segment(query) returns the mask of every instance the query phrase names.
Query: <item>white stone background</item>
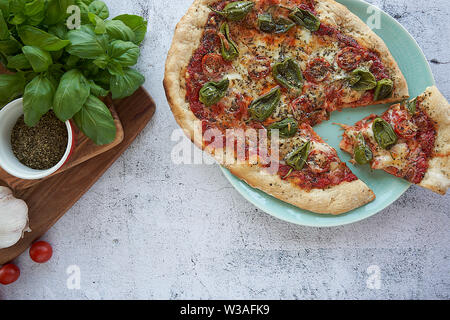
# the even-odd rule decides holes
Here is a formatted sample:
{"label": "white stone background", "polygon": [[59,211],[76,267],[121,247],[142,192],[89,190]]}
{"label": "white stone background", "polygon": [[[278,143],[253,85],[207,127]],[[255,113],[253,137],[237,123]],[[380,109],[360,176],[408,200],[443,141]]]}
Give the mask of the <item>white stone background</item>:
{"label": "white stone background", "polygon": [[[9,286],[0,286],[0,299],[209,299],[213,298],[264,299],[421,299],[450,298],[449,195],[442,197],[414,186],[390,207],[369,219],[352,225],[329,229],[301,227],[277,220],[257,209],[234,190],[216,165],[176,166],[170,160],[171,147],[170,135],[177,126],[167,104],[162,85],[164,64],[175,26],[193,0],[107,0],[112,16],[124,13],[143,14],[149,21],[149,31],[138,67],[147,77],[146,88],[156,101],[157,107],[156,115],[136,141],[96,184],[44,237],[54,247],[54,257],[49,263],[42,265],[34,264],[26,253],[16,260],[23,273],[18,282]],[[401,22],[416,39],[430,61],[438,87],[450,99],[450,1],[369,0]],[[81,272],[81,290],[68,290],[66,268],[71,265],[79,265]],[[381,271],[381,286],[379,290],[367,289],[367,267],[378,264]]]}

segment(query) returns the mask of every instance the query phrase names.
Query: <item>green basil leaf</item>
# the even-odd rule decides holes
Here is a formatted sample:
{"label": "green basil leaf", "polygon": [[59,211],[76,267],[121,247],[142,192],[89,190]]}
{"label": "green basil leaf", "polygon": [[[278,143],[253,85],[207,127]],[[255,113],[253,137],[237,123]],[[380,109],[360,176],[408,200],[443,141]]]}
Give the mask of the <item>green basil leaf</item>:
{"label": "green basil leaf", "polygon": [[81,20],[82,24],[87,24],[90,22],[88,16],[89,12],[89,8],[88,7],[89,3],[85,3],[85,1],[81,0],[76,0],[76,5],[80,8]]}
{"label": "green basil leaf", "polygon": [[26,1],[24,0],[10,0],[9,3],[9,7],[10,15],[8,21],[10,24],[17,25],[21,24],[25,22],[27,18],[24,13]]}
{"label": "green basil leaf", "polygon": [[49,69],[47,73],[47,77],[51,80],[55,87],[55,90],[58,86],[61,78],[64,74],[66,72],[64,71],[65,67],[64,65],[57,63],[59,64],[53,64],[49,66]]}
{"label": "green basil leaf", "polygon": [[264,32],[269,33],[273,33],[277,34],[284,33],[288,31],[295,26],[295,23],[294,23],[290,20],[281,17],[276,19],[273,18],[272,14],[269,13],[259,14],[257,21],[259,29]]}
{"label": "green basil leaf", "polygon": [[255,4],[251,1],[236,1],[230,3],[226,5],[222,11],[209,7],[212,11],[222,16],[228,20],[233,21],[240,21],[244,19],[247,15],[253,8]]}
{"label": "green basil leaf", "polygon": [[24,89],[26,81],[23,73],[19,73],[13,74],[0,74],[0,106],[3,106],[8,103],[15,99],[23,94]]}
{"label": "green basil leaf", "polygon": [[111,60],[109,56],[105,54],[100,56],[97,59],[93,60],[93,63],[98,67],[102,69],[106,69]]}
{"label": "green basil leaf", "polygon": [[349,80],[351,86],[354,90],[361,91],[365,91],[373,89],[377,86],[377,82],[375,76],[368,70],[360,68],[358,68],[352,72],[351,76]]}
{"label": "green basil leaf", "polygon": [[11,39],[10,40],[6,40],[0,41],[0,53],[1,53],[6,56],[14,55],[20,52],[21,50],[21,45],[18,41],[11,37]]}
{"label": "green basil leaf", "polygon": [[79,112],[89,96],[90,92],[90,85],[82,73],[78,69],[74,69],[67,72],[62,76],[54,97],[53,110],[57,117],[64,122],[72,118],[75,114]]}
{"label": "green basil leaf", "polygon": [[68,57],[65,63],[68,68],[75,68],[80,60],[81,58],[72,55]]}
{"label": "green basil leaf", "polygon": [[298,129],[298,125],[297,121],[291,118],[287,118],[283,120],[272,124],[268,127],[269,133],[273,130],[279,130],[279,136],[282,138],[288,138],[292,137],[297,133]]}
{"label": "green basil leaf", "polygon": [[96,84],[93,80],[89,80],[90,90],[91,94],[97,97],[106,97],[109,93],[109,91]]}
{"label": "green basil leaf", "polygon": [[119,99],[127,97],[132,95],[145,81],[145,77],[137,71],[133,69],[128,68],[124,70],[124,76],[112,76],[110,79],[110,88],[112,95],[112,99]]}
{"label": "green basil leaf", "polygon": [[204,105],[208,107],[212,105],[217,104],[226,94],[230,83],[228,79],[225,79],[219,82],[209,82],[204,85],[200,90],[199,95],[199,101],[203,103]]}
{"label": "green basil leaf", "polygon": [[91,3],[88,5],[89,12],[93,13],[99,17],[104,20],[108,18],[109,16],[109,11],[107,6],[104,2],[99,0],[96,0]]}
{"label": "green basil leaf", "polygon": [[11,24],[14,25],[20,25],[24,23],[27,19],[28,18],[24,15],[25,14],[19,13],[9,17],[11,18],[7,21]]}
{"label": "green basil leaf", "polygon": [[134,42],[139,45],[145,38],[145,36],[147,32],[147,21],[143,18],[139,16],[135,15],[131,15],[125,14],[116,17],[112,20],[117,20],[121,21],[131,29],[135,34],[135,38]]}
{"label": "green basil leaf", "polygon": [[106,35],[97,35],[94,30],[92,26],[83,25],[80,29],[76,30],[69,31],[67,36],[71,43],[71,45],[67,48],[67,52],[78,57],[88,59],[95,59],[102,55],[106,53],[108,45],[108,39]]}
{"label": "green basil leaf", "polygon": [[236,44],[231,38],[228,22],[227,24],[226,22],[221,25],[220,30],[220,34],[219,34],[221,42],[221,53],[223,58],[227,61],[231,61],[235,59],[239,56],[239,52],[238,48]]}
{"label": "green basil leaf", "polygon": [[25,3],[24,10],[24,14],[29,17],[32,16],[34,16],[38,14],[45,9],[45,1],[43,0],[29,0]]}
{"label": "green basil leaf", "polygon": [[271,116],[279,104],[281,100],[281,92],[280,87],[276,87],[266,94],[258,98],[251,103],[248,109],[248,113],[249,113],[252,119],[262,122],[266,120]]}
{"label": "green basil leaf", "polygon": [[106,26],[105,21],[100,18],[96,15],[90,12],[88,13],[88,17],[93,26],[95,27],[94,32],[97,34],[104,34],[106,31]]}
{"label": "green basil leaf", "polygon": [[379,81],[378,80],[374,95],[374,101],[377,101],[381,100],[386,99],[392,96],[393,90],[393,81],[389,79],[383,79]]}
{"label": "green basil leaf", "polygon": [[28,60],[24,54],[19,54],[15,56],[8,57],[8,62],[7,66],[9,69],[13,69],[22,70],[31,69],[31,65]]}
{"label": "green basil leaf", "polygon": [[25,46],[21,49],[30,63],[34,71],[38,73],[41,72],[47,71],[49,66],[53,63],[52,57],[51,56],[48,52],[41,49],[37,47],[29,46]]}
{"label": "green basil leaf", "polygon": [[52,108],[53,104],[53,100],[55,92],[55,88],[52,82],[45,76],[42,74],[35,77],[25,88],[23,100],[23,106],[25,122],[28,126],[32,127],[36,125],[44,114],[45,114]]}
{"label": "green basil leaf", "polygon": [[300,66],[293,60],[293,59],[289,58],[280,63],[276,63],[273,67],[273,75],[275,79],[279,84],[288,89],[295,89],[300,91],[303,87],[303,82],[304,82]]}
{"label": "green basil leaf", "polygon": [[5,20],[9,20],[8,19],[10,12],[10,7],[9,0],[0,0],[0,9],[2,12],[5,19]]}
{"label": "green basil leaf", "polygon": [[85,76],[86,77],[90,79],[92,79],[100,70],[100,68],[93,62],[96,60],[83,60],[85,61],[81,61],[81,67],[80,65],[81,70]]}
{"label": "green basil leaf", "polygon": [[128,27],[125,23],[119,20],[107,20],[105,23],[106,32],[107,32],[111,39],[112,39],[135,42],[136,37],[135,34],[132,29]]}
{"label": "green basil leaf", "polygon": [[121,62],[119,62],[115,60],[111,60],[108,62],[107,69],[113,76],[124,76],[124,69],[120,63]]}
{"label": "green basil leaf", "polygon": [[89,6],[94,0],[78,0],[81,2],[84,4],[85,4]]}
{"label": "green basil leaf", "polygon": [[68,15],[67,12],[67,8],[70,6],[75,4],[75,0],[49,0],[49,1],[47,9],[47,13],[45,21],[46,25],[54,25],[62,22],[66,19]]}
{"label": "green basil leaf", "polygon": [[116,128],[114,120],[108,107],[100,100],[94,96],[90,95],[81,109],[73,118],[78,128],[97,145],[104,145],[113,142],[116,136]]}
{"label": "green basil leaf", "polygon": [[49,27],[48,32],[49,33],[63,40],[67,40],[67,34],[69,30],[68,29],[66,25],[67,24],[61,23],[60,24],[56,24]]}
{"label": "green basil leaf", "polygon": [[92,77],[93,80],[99,85],[106,90],[109,90],[112,77],[112,76],[108,71],[104,70],[100,70],[98,73],[93,76]]}
{"label": "green basil leaf", "polygon": [[386,150],[388,150],[398,142],[398,138],[393,129],[391,125],[382,118],[376,118],[372,124],[372,128],[374,135],[375,139],[379,146]]}
{"label": "green basil leaf", "polygon": [[46,8],[46,0],[28,0],[25,5],[24,8],[24,13],[27,18],[26,22],[30,25],[36,26],[38,25],[44,20],[46,12],[45,10]]}
{"label": "green basil leaf", "polygon": [[406,103],[406,107],[408,111],[408,113],[412,116],[416,113],[417,109],[417,98],[416,98],[408,102],[407,100]]}
{"label": "green basil leaf", "polygon": [[355,147],[354,152],[354,158],[357,163],[361,165],[364,165],[370,162],[373,158],[373,154],[371,150],[367,145],[365,141],[364,137],[361,132],[358,136],[358,141]]}
{"label": "green basil leaf", "polygon": [[0,40],[7,40],[10,38],[10,34],[7,23],[6,22],[3,13],[4,12],[0,10]]}
{"label": "green basil leaf", "polygon": [[123,67],[132,66],[136,64],[139,57],[140,51],[139,47],[135,44],[131,42],[127,42],[120,40],[114,40],[110,45],[108,51],[110,57],[115,61],[119,63]]}
{"label": "green basil leaf", "polygon": [[297,7],[293,10],[291,12],[289,16],[289,18],[297,24],[297,25],[302,26],[313,32],[319,30],[320,26],[321,23],[319,19],[309,11]]}
{"label": "green basil leaf", "polygon": [[25,45],[31,46],[35,46],[47,51],[57,51],[65,47],[71,43],[67,40],[62,40],[55,36],[51,34],[41,30],[35,27],[30,26],[22,26],[18,27],[18,32],[19,36]]}
{"label": "green basil leaf", "polygon": [[286,163],[294,169],[298,171],[302,170],[307,162],[311,147],[311,143],[312,142],[308,141],[300,147],[296,149],[295,149],[288,154],[285,159]]}

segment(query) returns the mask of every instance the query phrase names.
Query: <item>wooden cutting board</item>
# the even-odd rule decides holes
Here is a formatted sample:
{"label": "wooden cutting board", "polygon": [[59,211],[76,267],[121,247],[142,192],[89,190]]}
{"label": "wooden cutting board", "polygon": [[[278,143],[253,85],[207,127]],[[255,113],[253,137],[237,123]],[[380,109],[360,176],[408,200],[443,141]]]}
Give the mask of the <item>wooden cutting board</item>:
{"label": "wooden cutting board", "polygon": [[[122,142],[124,137],[124,134],[121,122],[115,108],[113,101],[108,97],[103,100],[109,108],[114,119],[117,132],[115,140],[108,145],[98,146],[94,143],[82,133],[78,129],[75,125],[72,125],[75,137],[75,145],[72,154],[65,165],[59,170],[52,175],[53,176],[64,172],[92,158],[113,148]],[[18,190],[29,188],[47,179],[35,180],[23,180],[10,175],[7,172],[0,168],[0,180],[7,184],[11,189]]]}
{"label": "wooden cutting board", "polygon": [[[91,187],[131,144],[151,119],[155,111],[155,103],[144,89],[140,88],[133,96],[114,102],[117,113],[121,121],[124,133],[123,141],[112,149],[78,165],[66,171],[41,182],[25,190],[15,190],[15,196],[26,201],[29,207],[30,227],[33,231],[25,234],[25,238],[11,248],[0,250],[0,265],[9,262],[28,249],[32,242],[38,239],[50,229]],[[7,186],[5,182],[0,179],[0,185]]]}

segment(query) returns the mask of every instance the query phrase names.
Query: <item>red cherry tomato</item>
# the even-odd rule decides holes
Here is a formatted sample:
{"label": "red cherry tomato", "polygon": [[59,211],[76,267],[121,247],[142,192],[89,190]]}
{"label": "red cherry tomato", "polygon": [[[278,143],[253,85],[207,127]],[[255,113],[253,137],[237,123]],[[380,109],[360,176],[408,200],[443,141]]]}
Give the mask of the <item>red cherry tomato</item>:
{"label": "red cherry tomato", "polygon": [[316,83],[324,81],[328,76],[330,71],[330,65],[325,59],[321,58],[315,58],[314,60],[310,61],[306,70],[304,73],[305,78],[309,81],[312,82]]}
{"label": "red cherry tomato", "polygon": [[12,264],[7,264],[0,268],[0,283],[4,285],[8,285],[13,283],[19,279],[20,275],[20,270],[16,265]]}
{"label": "red cherry tomato", "polygon": [[44,263],[50,260],[52,256],[53,252],[51,245],[49,243],[42,241],[38,241],[31,246],[29,253],[32,260],[38,263]]}
{"label": "red cherry tomato", "polygon": [[318,150],[314,150],[309,154],[307,163],[311,171],[317,174],[326,172],[330,170],[330,166],[329,157],[326,153]]}
{"label": "red cherry tomato", "polygon": [[337,62],[340,68],[341,68],[347,71],[351,71],[357,68],[362,58],[362,56],[361,52],[358,48],[352,47],[346,47],[338,53],[337,58]]}
{"label": "red cherry tomato", "polygon": [[226,69],[226,63],[220,54],[214,53],[209,53],[204,56],[202,60],[202,67],[203,71],[206,75],[213,76],[220,76]]}
{"label": "red cherry tomato", "polygon": [[417,133],[418,129],[418,127],[410,120],[409,120],[405,110],[400,110],[402,111],[395,111],[390,115],[393,119],[394,125],[394,130],[399,137],[406,139],[411,139],[415,137]]}
{"label": "red cherry tomato", "polygon": [[291,102],[291,107],[294,112],[297,111],[301,111],[301,112],[306,114],[314,112],[315,108],[313,101],[310,100],[308,96],[304,95],[302,95]]}

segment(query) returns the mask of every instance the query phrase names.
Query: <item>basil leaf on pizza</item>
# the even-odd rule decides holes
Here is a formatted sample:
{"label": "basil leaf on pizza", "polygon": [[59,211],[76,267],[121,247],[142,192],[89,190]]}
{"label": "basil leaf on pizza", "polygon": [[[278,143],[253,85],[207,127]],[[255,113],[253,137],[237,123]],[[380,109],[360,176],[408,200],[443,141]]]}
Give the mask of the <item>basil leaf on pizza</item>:
{"label": "basil leaf on pizza", "polygon": [[239,50],[237,46],[233,41],[231,38],[229,29],[229,25],[226,22],[221,25],[219,34],[221,43],[221,52],[223,59],[227,61],[231,61],[238,57],[239,55]]}
{"label": "basil leaf on pizza", "polygon": [[229,79],[225,79],[219,82],[209,82],[204,85],[201,89],[199,93],[199,99],[204,105],[208,107],[217,103],[224,97],[229,86]]}
{"label": "basil leaf on pizza", "polygon": [[292,137],[297,133],[298,127],[298,122],[291,118],[287,118],[283,120],[272,124],[268,127],[269,133],[273,130],[279,130],[279,136],[283,138],[288,138]]}
{"label": "basil leaf on pizza", "polygon": [[301,90],[303,86],[303,79],[302,72],[298,64],[294,60],[289,58],[282,62],[276,63],[273,67],[273,74],[275,79],[279,84],[288,89],[292,89]]}
{"label": "basil leaf on pizza", "polygon": [[275,110],[280,102],[281,96],[281,92],[279,87],[276,87],[266,94],[258,98],[252,102],[248,108],[248,112],[252,119],[262,122],[269,118]]}
{"label": "basil leaf on pizza", "polygon": [[247,15],[253,8],[254,6],[254,2],[250,1],[236,1],[230,3],[225,6],[223,10],[217,10],[210,6],[209,8],[216,13],[222,16],[228,20],[231,21],[240,21],[244,19]]}
{"label": "basil leaf on pizza", "polygon": [[306,28],[311,31],[316,31],[319,29],[320,25],[320,20],[313,14],[310,11],[303,9],[297,7],[290,13],[289,18],[294,21],[297,25],[302,26]]}
{"label": "basil leaf on pizza", "polygon": [[393,84],[392,80],[388,79],[383,79],[379,81],[378,82],[375,91],[374,96],[374,100],[376,101],[384,99],[390,97],[393,91]]}

